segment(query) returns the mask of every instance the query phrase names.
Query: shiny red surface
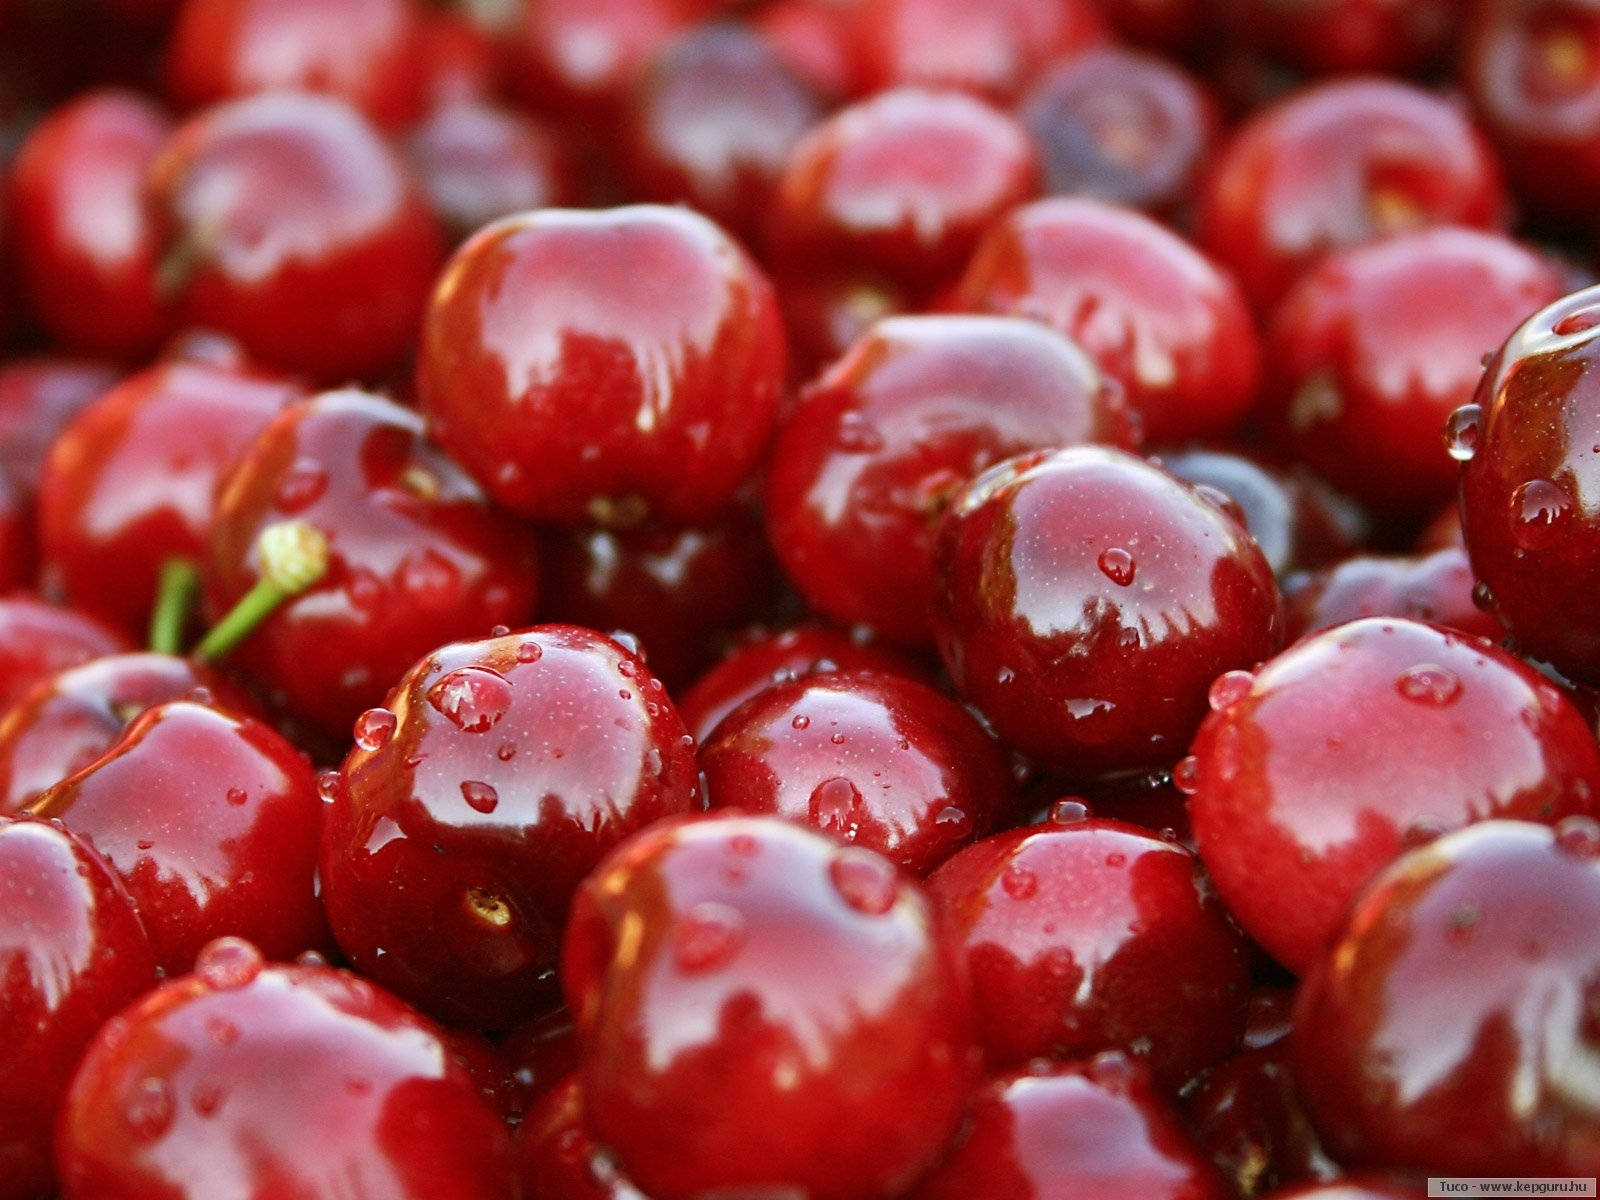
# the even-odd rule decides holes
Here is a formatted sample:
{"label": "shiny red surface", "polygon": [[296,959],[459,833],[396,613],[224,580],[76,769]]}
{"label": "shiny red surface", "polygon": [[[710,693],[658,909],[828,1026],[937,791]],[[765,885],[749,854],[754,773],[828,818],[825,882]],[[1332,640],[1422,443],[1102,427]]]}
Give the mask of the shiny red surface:
{"label": "shiny red surface", "polygon": [[123,635],[87,615],[52,605],[20,592],[0,600],[0,712],[22,698],[38,681],[66,668],[131,649]]}
{"label": "shiny red surface", "polygon": [[1288,639],[1292,641],[1345,622],[1368,617],[1400,617],[1447,626],[1458,631],[1497,641],[1505,632],[1499,621],[1474,602],[1475,579],[1466,552],[1458,545],[1417,556],[1355,555],[1337,564],[1299,578],[1286,591],[1285,602]]}

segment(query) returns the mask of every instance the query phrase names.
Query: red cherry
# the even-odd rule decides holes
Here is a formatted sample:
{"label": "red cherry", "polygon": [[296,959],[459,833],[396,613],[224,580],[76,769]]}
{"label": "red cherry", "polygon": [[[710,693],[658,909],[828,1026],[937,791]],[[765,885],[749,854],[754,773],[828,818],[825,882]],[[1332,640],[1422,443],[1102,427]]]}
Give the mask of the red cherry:
{"label": "red cherry", "polygon": [[518,1114],[532,1121],[534,1106],[540,1103],[578,1068],[580,1061],[579,1048],[571,1015],[563,1006],[513,1031],[494,1043],[499,1055],[511,1068]]}
{"label": "red cherry", "polygon": [[1199,850],[1224,900],[1245,931],[1291,970],[1303,971],[1337,929],[1343,913],[1368,880],[1415,840],[1496,816],[1553,821],[1600,804],[1600,750],[1581,716],[1553,685],[1522,662],[1478,639],[1410,621],[1370,619],[1333,628],[1292,646],[1254,675],[1220,679],[1212,694],[1215,709],[1196,735],[1188,787]]}
{"label": "red cherry", "polygon": [[831,0],[769,0],[750,14],[750,23],[771,46],[779,58],[824,101],[832,104],[859,90],[856,86],[855,38],[853,25],[855,4],[838,4]]}
{"label": "red cherry", "polygon": [[56,1112],[85,1048],[101,1024],[156,983],[156,965],[147,939],[122,882],[99,855],[56,825],[0,818],[0,1035],[7,1049],[0,1066],[0,1199],[29,1200],[52,1191],[55,1172],[49,1148]]}
{"label": "red cherry", "polygon": [[579,890],[563,953],[563,982],[584,1049],[583,1090],[590,1126],[640,1188],[658,1200],[687,1200],[712,1193],[792,1192],[820,1200],[876,1200],[901,1194],[933,1162],[955,1130],[976,1065],[963,976],[920,889],[880,856],[774,818],[719,815],[658,824],[615,850]]}
{"label": "red cherry", "polygon": [[1254,664],[1277,649],[1281,636],[1281,605],[1269,567],[1240,525],[1189,487],[1139,458],[1107,448],[1078,447],[1009,459],[979,476],[952,502],[939,531],[934,617],[941,655],[958,689],[982,710],[1004,742],[1076,777],[1161,767],[1176,759],[1206,712],[1206,690],[1219,673]]}
{"label": "red cherry", "polygon": [[1600,1049],[1595,1015],[1600,988],[1600,824],[1573,817],[1556,828],[1495,820],[1446,836],[1400,859],[1374,881],[1350,913],[1341,931],[1307,976],[1297,1000],[1292,1043],[1301,1089],[1329,1148],[1347,1162],[1447,1175],[1483,1175],[1504,1170],[1531,1176],[1584,1175],[1600,1160],[1600,1104],[1575,1075]]}
{"label": "red cherry", "polygon": [[1115,32],[1133,44],[1171,54],[1177,53],[1203,45],[1218,15],[1218,6],[1206,0],[1099,0],[1098,6]]}
{"label": "red cherry", "polygon": [[321,809],[311,768],[297,750],[268,725],[185,700],[161,703],[139,716],[101,759],[45,791],[29,808],[32,813],[58,819],[91,844],[115,867],[134,899],[162,968],[169,973],[189,970],[199,950],[212,938],[230,934],[250,938],[276,959],[327,943],[314,877]]}
{"label": "red cherry", "polygon": [[697,777],[690,740],[660,683],[635,656],[596,632],[551,624],[488,640],[447,645],[418,663],[394,688],[385,707],[362,716],[324,821],[322,881],[334,935],[359,970],[451,1022],[492,1029],[509,1029],[554,1006],[556,956],[574,888],[610,848],[652,820],[698,807]]}
{"label": "red cherry", "polygon": [[50,605],[30,596],[19,594],[0,599],[0,713],[19,700],[39,681],[63,669],[131,649],[121,634],[83,613]]}
{"label": "red cherry", "polygon": [[588,1129],[584,1116],[580,1079],[575,1075],[563,1079],[529,1115],[517,1131],[515,1146],[525,1192],[542,1200],[647,1200],[621,1173]]}
{"label": "red cherry", "polygon": [[0,366],[0,470],[11,479],[22,497],[31,504],[49,447],[76,414],[118,382],[119,372],[113,367],[93,361],[62,358],[38,357],[13,360]]}
{"label": "red cherry", "polygon": [[1211,436],[1229,431],[1253,404],[1260,371],[1259,340],[1241,295],[1232,279],[1186,242],[1144,215],[1090,200],[1054,198],[1019,207],[993,225],[980,244],[957,288],[956,305],[969,311],[1011,314],[1043,320],[1081,344],[1107,375],[1123,384],[1129,405],[1143,418],[1145,436],[1152,442]]}
{"label": "red cherry", "polygon": [[512,1165],[504,1127],[451,1054],[438,1029],[399,1001],[354,975],[318,966],[263,966],[259,950],[234,938],[209,946],[194,974],[163,985],[102,1030],[83,1061],[64,1109],[58,1136],[58,1158],[66,1194],[149,1200],[209,1200],[225,1193],[245,1200],[334,1195],[352,1186],[375,1187],[394,1200],[503,1200],[513,1193]]}
{"label": "red cherry", "polygon": [[265,93],[207,108],[179,127],[150,168],[152,204],[165,241],[159,281],[185,322],[228,332],[264,363],[335,384],[373,375],[394,364],[412,338],[442,254],[442,238],[417,183],[395,152],[360,114],[340,100],[301,93]]}
{"label": "red cherry", "polygon": [[770,459],[766,510],[771,542],[788,574],[815,609],[838,620],[866,624],[899,643],[929,640],[935,530],[952,494],[996,461],[1030,450],[1093,441],[1133,447],[1134,433],[1118,392],[1077,347],[1053,331],[1020,319],[952,316],[908,316],[878,322],[806,391],[780,431]]}
{"label": "red cherry", "polygon": [[1315,74],[1414,73],[1435,64],[1448,47],[1462,11],[1452,0],[1412,0],[1398,5],[1385,0],[1233,0],[1230,16],[1251,42],[1298,70]]}
{"label": "red cherry", "polygon": [[1496,641],[1505,633],[1499,621],[1475,604],[1475,578],[1465,551],[1458,546],[1415,557],[1362,555],[1299,578],[1285,588],[1288,641],[1293,641],[1336,625],[1366,617],[1400,617],[1446,626],[1457,631]]}
{"label": "red cherry", "polygon": [[784,366],[784,337],[770,285],[755,264],[716,225],[684,208],[637,206],[602,211],[548,210],[505,219],[481,231],[457,252],[441,279],[424,326],[417,382],[432,432],[503,504],[527,516],[613,525],[637,524],[647,513],[688,522],[709,519],[728,503],[761,452],[775,415]]}
{"label": "red cherry", "polygon": [[442,108],[458,101],[491,101],[498,90],[499,78],[498,48],[489,23],[478,21],[468,10],[425,7],[421,15],[421,91],[430,108]]}
{"label": "red cherry", "polygon": [[1015,1200],[1023,1196],[1048,1197],[1052,1200],[1103,1200],[1114,1195],[1144,1200],[1224,1200],[1231,1192],[1184,1133],[1177,1120],[1136,1065],[1115,1054],[1105,1054],[1085,1065],[1042,1065],[993,1078],[975,1093],[962,1137],[940,1166],[909,1194],[909,1200]]}

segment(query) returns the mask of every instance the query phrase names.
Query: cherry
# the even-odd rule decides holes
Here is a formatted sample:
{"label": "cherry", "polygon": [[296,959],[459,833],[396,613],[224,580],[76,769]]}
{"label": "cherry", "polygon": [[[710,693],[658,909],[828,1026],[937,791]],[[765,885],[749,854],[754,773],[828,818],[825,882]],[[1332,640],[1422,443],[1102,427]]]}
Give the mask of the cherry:
{"label": "cherry", "polygon": [[50,113],[28,136],[11,171],[7,216],[29,310],[56,342],[77,352],[136,360],[154,350],[169,329],[172,318],[156,284],[160,249],[155,228],[140,204],[146,170],[168,136],[171,124],[158,105],[132,92],[100,88]]}
{"label": "cherry", "polygon": [[807,381],[848,351],[878,320],[914,310],[924,301],[919,290],[890,279],[881,272],[849,269],[809,275],[803,267],[781,281],[780,299],[789,336],[791,376],[797,384]]}
{"label": "cherry", "polygon": [[564,1078],[529,1114],[516,1133],[515,1146],[525,1192],[542,1200],[647,1200],[621,1173],[587,1128],[584,1117],[582,1087],[577,1075]]}
{"label": "cherry", "polygon": [[505,219],[484,229],[459,250],[443,274],[424,325],[417,382],[432,433],[504,504],[525,515],[571,522],[589,517],[603,524],[634,525],[650,514],[687,522],[709,519],[728,503],[761,452],[774,420],[784,367],[784,337],[770,284],[751,260],[715,224],[685,209],[637,206],[603,211],[548,210]]}
{"label": "cherry", "polygon": [[1297,578],[1285,590],[1288,640],[1293,641],[1336,625],[1366,617],[1401,617],[1440,625],[1495,641],[1505,632],[1497,619],[1474,603],[1475,578],[1465,551],[1457,546],[1418,556],[1357,555],[1333,566]]}
{"label": "cherry", "polygon": [[903,676],[875,671],[842,670],[812,674],[768,687],[724,718],[700,749],[699,761],[710,806],[781,815],[876,852],[918,874],[925,874],[1008,814],[1011,786],[1008,757],[966,710],[928,685]]}
{"label": "cherry", "polygon": [[235,938],[211,944],[192,975],[166,983],[103,1028],[88,1051],[65,1104],[58,1136],[58,1159],[66,1195],[188,1200],[226,1195],[258,1200],[281,1196],[330,1196],[364,1180],[396,1200],[502,1200],[514,1192],[507,1132],[432,1024],[362,978],[323,966],[264,966],[259,950]]}
{"label": "cherry", "polygon": [[571,626],[546,625],[483,641],[451,644],[427,656],[398,682],[384,708],[364,713],[332,794],[323,833],[322,879],[330,922],[342,948],[360,971],[453,1023],[491,1029],[509,1029],[555,1006],[555,963],[568,907],[577,884],[613,845],[657,818],[699,807],[692,743],[661,685],[637,657],[601,634]]}
{"label": "cherry", "polygon": [[21,497],[31,505],[50,445],[77,413],[119,381],[120,373],[113,367],[98,362],[66,358],[36,357],[12,360],[0,366],[0,471],[14,483]]}
{"label": "cherry", "polygon": [[496,1042],[495,1047],[502,1060],[511,1068],[518,1115],[531,1120],[534,1107],[541,1102],[577,1069],[580,1063],[579,1049],[571,1014],[562,1006],[518,1028]]}
{"label": "cherry", "polygon": [[1019,828],[985,838],[952,857],[928,879],[929,890],[961,945],[973,981],[980,1036],[991,1068],[1015,1067],[1039,1056],[1071,1060],[1118,1048],[1147,1063],[1156,1081],[1173,1092],[1198,1072],[1236,1050],[1244,1027],[1249,980],[1244,942],[1214,897],[1192,852],[1149,832],[1118,821],[1082,818]]}
{"label": "cherry", "polygon": [[1383,0],[1233,0],[1232,18],[1249,40],[1298,70],[1317,74],[1414,73],[1434,65],[1443,55],[1456,29],[1460,10],[1451,0],[1410,0],[1402,5]]}
{"label": "cherry", "polygon": [[933,1162],[955,1130],[976,1067],[964,978],[921,890],[879,855],[771,817],[721,815],[659,823],[613,851],[578,891],[563,953],[563,983],[584,1050],[582,1086],[590,1126],[640,1188],[657,1200],[683,1200],[712,1193],[792,1192],[820,1200],[886,1198],[900,1194]]}
{"label": "cherry", "polygon": [[750,14],[749,22],[794,74],[807,83],[822,102],[833,104],[860,90],[856,85],[855,22],[855,3],[838,4],[831,0],[769,0]]}
{"label": "cherry", "polygon": [[1600,749],[1580,714],[1553,685],[1520,661],[1479,639],[1407,620],[1368,619],[1339,626],[1295,644],[1255,674],[1222,678],[1212,690],[1213,708],[1193,742],[1194,758],[1182,771],[1200,852],[1224,900],[1247,933],[1292,971],[1303,971],[1337,930],[1342,914],[1369,879],[1414,841],[1491,817],[1511,816],[1553,822],[1571,813],[1593,812],[1600,801]]}
{"label": "cherry", "polygon": [[1277,446],[1371,509],[1413,519],[1436,511],[1454,492],[1459,468],[1439,442],[1439,431],[1455,408],[1471,400],[1482,372],[1483,360],[1528,314],[1554,301],[1565,289],[1561,273],[1548,260],[1502,236],[1452,227],[1408,233],[1328,254],[1289,293],[1274,313],[1268,344],[1264,419]]}
{"label": "cherry", "polygon": [[169,93],[186,110],[269,90],[302,90],[333,95],[346,100],[379,125],[399,126],[418,117],[421,107],[423,21],[415,0],[183,0],[170,38],[166,68]]}
{"label": "cherry", "polygon": [[1594,548],[1600,541],[1600,524],[1592,514],[1589,459],[1599,441],[1600,391],[1595,388],[1587,365],[1600,354],[1600,288],[1588,288],[1536,312],[1512,334],[1485,373],[1475,403],[1451,417],[1451,452],[1466,461],[1461,482],[1463,530],[1473,567],[1490,606],[1521,650],[1582,681],[1600,680],[1600,606],[1595,603],[1600,567]]}
{"label": "cherry", "polygon": [[1369,241],[1382,235],[1444,223],[1496,229],[1506,220],[1506,201],[1494,155],[1466,117],[1445,99],[1404,83],[1375,79],[1339,79],[1297,92],[1257,112],[1232,134],[1201,187],[1198,227],[1201,246],[1233,269],[1255,306],[1267,312],[1305,269],[1328,250]]}
{"label": "cherry", "polygon": [[237,934],[257,942],[265,953],[279,959],[326,944],[326,933],[314,883],[320,808],[314,778],[303,756],[270,726],[185,699],[158,704],[137,717],[102,758],[44,791],[27,811],[60,820],[91,844],[116,868],[136,903],[160,965],[169,973],[189,970],[201,948],[214,937]]}
{"label": "cherry", "polygon": [[98,854],[55,824],[0,818],[0,1007],[0,1034],[7,1048],[0,1070],[0,1196],[7,1200],[29,1200],[52,1191],[54,1172],[49,1146],[56,1113],[84,1049],[103,1023],[157,982],[155,961],[133,905],[117,876]]}
{"label": "cherry", "polygon": [[1017,208],[990,227],[958,284],[954,303],[969,311],[1013,314],[1044,320],[1080,344],[1107,375],[1123,384],[1129,405],[1143,418],[1145,436],[1152,442],[1204,437],[1227,432],[1240,421],[1254,401],[1260,370],[1259,340],[1243,300],[1232,279],[1181,238],[1144,215],[1091,200],[1052,198]]}
{"label": "cherry", "polygon": [[1190,198],[1194,181],[1219,132],[1220,118],[1215,102],[1196,81],[1162,57],[1110,46],[1091,50],[1063,62],[1041,77],[1021,100],[1019,113],[1040,144],[1047,189],[1050,193],[1083,195],[1160,214],[1175,213]]}
{"label": "cherry", "polygon": [[1047,777],[1034,786],[1033,795],[1050,795],[1050,802],[1037,810],[1032,823],[1068,824],[1095,815],[1134,825],[1160,836],[1165,841],[1194,851],[1194,841],[1187,808],[1187,796],[1171,784],[1170,772],[1162,771],[1135,775],[1126,775],[1095,782],[1083,790],[1088,795],[1061,795],[1061,788]]}
{"label": "cherry", "polygon": [[1206,690],[1218,673],[1252,665],[1275,650],[1281,638],[1281,605],[1269,566],[1241,526],[1187,485],[1133,455],[1104,447],[1076,447],[1009,459],[976,478],[949,506],[939,532],[934,620],[941,655],[958,689],[981,709],[1004,741],[1045,763],[1080,777],[1165,766],[1177,758],[1206,711]]}
{"label": "cherry", "polygon": [[1030,450],[1095,440],[1131,448],[1135,436],[1118,392],[1077,347],[1053,331],[1020,319],[958,316],[906,316],[879,321],[803,393],[771,452],[766,508],[770,539],[787,572],[814,608],[840,621],[865,623],[896,642],[929,640],[935,530],[949,499],[966,481],[1001,459]]}
{"label": "cherry", "polygon": [[217,501],[206,581],[206,604],[214,619],[252,594],[278,567],[262,549],[262,537],[288,523],[325,539],[326,574],[274,612],[239,645],[235,662],[279,706],[342,739],[359,713],[377,702],[414,661],[444,639],[479,635],[497,624],[523,623],[532,614],[538,577],[532,534],[489,505],[476,483],[425,439],[421,416],[379,396],[349,389],[322,394],[286,407],[250,444],[224,479]]}
{"label": "cherry", "polygon": [[1042,1063],[991,1079],[974,1094],[962,1138],[937,1169],[909,1194],[909,1200],[1015,1200],[1026,1195],[1054,1200],[1104,1200],[1111,1196],[1136,1196],[1143,1200],[1223,1200],[1231,1193],[1191,1141],[1138,1066],[1116,1054],[1105,1054],[1086,1064],[1060,1065]]}
{"label": "cherry", "polygon": [[436,9],[429,7],[422,10],[421,57],[421,91],[430,109],[445,108],[457,102],[491,102],[499,89],[498,47],[489,22],[481,22],[465,9]]}
{"label": "cherry", "polygon": [[1099,0],[1098,6],[1115,33],[1133,44],[1173,55],[1204,45],[1218,14],[1218,7],[1207,0]]}
{"label": "cherry", "polygon": [[1301,1089],[1319,1130],[1335,1154],[1348,1162],[1452,1175],[1478,1175],[1507,1170],[1528,1175],[1582,1175],[1600,1158],[1600,1103],[1578,1080],[1600,1041],[1593,1016],[1600,973],[1600,824],[1575,816],[1554,829],[1522,822],[1490,821],[1439,839],[1394,862],[1363,894],[1326,954],[1317,959],[1298,994],[1292,1043]]}
{"label": "cherry", "polygon": [[28,806],[48,788],[91,765],[119,741],[130,723],[150,708],[169,701],[187,699],[217,706],[239,715],[257,715],[249,697],[211,669],[191,660],[155,653],[115,653],[62,670],[43,678],[0,716],[0,812],[15,813]]}
{"label": "cherry", "polygon": [[15,594],[0,600],[0,714],[23,697],[38,681],[61,670],[97,658],[131,649],[121,634],[83,613],[50,605],[27,594]]}
{"label": "cherry", "polygon": [[398,155],[359,113],[340,100],[303,93],[264,93],[206,108],[177,129],[150,167],[151,204],[165,246],[158,281],[184,322],[229,332],[264,363],[335,384],[380,372],[398,360],[413,335],[442,254],[442,238],[417,183]]}
{"label": "cherry", "polygon": [[201,558],[209,543],[217,479],[278,411],[302,393],[297,386],[277,376],[179,361],[160,364],[135,373],[81,411],[51,445],[39,489],[39,535],[46,587],[80,608],[139,636],[147,629],[163,563],[172,558]]}

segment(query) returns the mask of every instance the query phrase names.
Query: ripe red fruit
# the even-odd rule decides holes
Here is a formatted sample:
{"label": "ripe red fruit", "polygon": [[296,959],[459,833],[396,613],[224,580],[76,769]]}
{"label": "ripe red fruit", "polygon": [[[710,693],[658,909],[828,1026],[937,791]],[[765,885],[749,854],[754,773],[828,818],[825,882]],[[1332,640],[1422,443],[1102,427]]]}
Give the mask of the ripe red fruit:
{"label": "ripe red fruit", "polygon": [[1400,617],[1441,625],[1493,641],[1503,637],[1504,629],[1494,616],[1480,608],[1474,600],[1476,582],[1466,552],[1457,545],[1419,556],[1356,555],[1328,568],[1297,577],[1285,590],[1287,638],[1291,642],[1327,628],[1366,617]]}
{"label": "ripe red fruit", "polygon": [[623,1175],[605,1149],[597,1143],[585,1120],[581,1082],[575,1074],[565,1078],[531,1111],[516,1132],[514,1146],[525,1193],[541,1200],[646,1200]]}
{"label": "ripe red fruit", "polygon": [[1383,0],[1234,0],[1229,15],[1247,40],[1299,71],[1319,74],[1414,73],[1435,64],[1450,44],[1462,10],[1451,0],[1411,0],[1398,4]]}
{"label": "ripe red fruit", "polygon": [[49,447],[77,413],[119,381],[119,373],[114,367],[90,360],[48,357],[14,359],[0,366],[0,469],[16,486],[22,498],[31,504]]}
{"label": "ripe red fruit", "polygon": [[0,713],[27,694],[40,680],[58,671],[107,655],[132,649],[121,634],[87,615],[68,609],[54,606],[22,593],[0,599]]}

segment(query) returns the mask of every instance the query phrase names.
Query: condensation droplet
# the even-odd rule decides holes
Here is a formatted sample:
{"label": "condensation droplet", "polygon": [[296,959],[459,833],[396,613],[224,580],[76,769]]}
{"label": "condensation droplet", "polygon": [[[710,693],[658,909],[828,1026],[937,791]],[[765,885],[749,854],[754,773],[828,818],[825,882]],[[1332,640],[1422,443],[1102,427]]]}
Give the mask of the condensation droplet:
{"label": "condensation droplet", "polygon": [[836,745],[843,745],[846,739],[842,732],[835,732],[830,735],[830,743]]}
{"label": "condensation droplet", "polygon": [[491,785],[482,781],[467,780],[460,783],[460,791],[467,804],[476,811],[483,814],[493,813],[498,806],[499,798],[497,790]]}
{"label": "condensation droplet", "polygon": [[1462,694],[1464,687],[1459,677],[1449,670],[1432,663],[1422,663],[1407,669],[1395,680],[1395,687],[1401,696],[1415,703],[1431,707],[1446,707],[1456,702]]}
{"label": "condensation droplet", "polygon": [[506,762],[514,758],[517,752],[517,748],[514,743],[508,742],[499,746],[496,751],[496,756],[499,761]]}
{"label": "condensation droplet", "polygon": [[1097,564],[1102,573],[1113,582],[1120,586],[1125,587],[1132,584],[1136,575],[1137,565],[1130,551],[1120,547],[1111,547],[1101,552],[1097,559]]}
{"label": "condensation droplet", "polygon": [[208,986],[217,990],[232,990],[248,985],[258,976],[264,965],[264,957],[258,948],[245,939],[229,936],[215,939],[201,950],[195,961],[195,974]]}
{"label": "condensation droplet", "polygon": [[804,730],[809,727],[810,722],[809,718],[801,713],[792,718],[791,723],[792,728],[799,730]]}
{"label": "condensation droplet", "polygon": [[248,794],[246,790],[238,787],[228,789],[226,796],[226,800],[229,805],[237,807],[245,804],[248,799]]}
{"label": "condensation droplet", "polygon": [[893,865],[873,852],[860,849],[847,848],[839,852],[829,864],[828,873],[834,888],[847,905],[863,915],[880,916],[890,911],[898,897],[899,885]]}
{"label": "condensation droplet", "polygon": [[353,735],[357,746],[370,752],[379,750],[389,742],[397,726],[397,717],[392,711],[382,708],[373,708],[365,711],[355,721]]}
{"label": "condensation droplet", "polygon": [[1198,791],[1199,781],[1199,763],[1195,755],[1189,755],[1178,761],[1172,769],[1172,781],[1175,788],[1186,795],[1193,795]]}
{"label": "condensation droplet", "polygon": [[973,825],[971,816],[961,807],[954,805],[946,805],[935,814],[934,825],[943,837],[950,839],[966,838],[972,831]]}
{"label": "condensation droplet", "polygon": [[1001,876],[1001,885],[1006,894],[1016,900],[1026,900],[1034,895],[1038,888],[1038,879],[1034,872],[1023,866],[1013,863],[1005,868]]}
{"label": "condensation droplet", "polygon": [[230,1021],[213,1015],[204,1022],[204,1029],[207,1036],[217,1047],[226,1048],[237,1043],[240,1033],[239,1027]]}
{"label": "condensation droplet", "polygon": [[528,664],[538,661],[542,656],[542,648],[539,643],[531,641],[524,641],[517,647],[516,658],[519,663]]}
{"label": "condensation droplet", "polygon": [[1544,479],[1534,479],[1522,483],[1512,492],[1510,513],[1512,537],[1524,550],[1537,550],[1547,547],[1559,537],[1572,509],[1572,500],[1556,483]]}
{"label": "condensation droplet", "polygon": [[1555,845],[1564,853],[1576,857],[1588,859],[1600,858],[1600,823],[1587,816],[1575,815],[1562,820],[1555,828]]}
{"label": "condensation droplet", "polygon": [[152,1142],[160,1138],[171,1125],[173,1118],[173,1103],[170,1088],[166,1081],[158,1077],[151,1076],[140,1079],[131,1089],[122,1108],[122,1116],[134,1139],[141,1142]]}
{"label": "condensation droplet", "polygon": [[1052,823],[1066,825],[1075,824],[1089,818],[1091,814],[1090,806],[1078,798],[1070,797],[1057,800],[1051,806],[1048,817]]}
{"label": "condensation droplet", "polygon": [[341,776],[339,770],[330,768],[319,772],[317,779],[317,788],[320,799],[325,803],[333,803],[338,797],[341,781]]}
{"label": "condensation droplet", "polygon": [[1443,434],[1446,447],[1451,458],[1459,462],[1471,461],[1478,449],[1481,435],[1482,407],[1475,403],[1467,403],[1455,409],[1447,419]]}
{"label": "condensation droplet", "polygon": [[1212,683],[1208,692],[1208,704],[1213,711],[1220,711],[1244,699],[1253,685],[1255,678],[1254,673],[1243,670],[1230,670],[1217,677]]}
{"label": "condensation droplet", "polygon": [[425,693],[429,703],[461,730],[474,733],[487,731],[501,719],[511,704],[512,694],[510,686],[501,674],[485,667],[469,666],[447,673]]}
{"label": "condensation droplet", "polygon": [[695,905],[688,910],[676,925],[673,936],[673,961],[680,970],[693,973],[711,970],[727,963],[738,950],[744,939],[745,923],[741,913],[725,904],[707,901]]}
{"label": "condensation droplet", "polygon": [[846,840],[852,840],[859,834],[862,797],[860,791],[848,777],[836,776],[823,781],[814,788],[809,798],[809,812],[812,822],[821,830]]}

